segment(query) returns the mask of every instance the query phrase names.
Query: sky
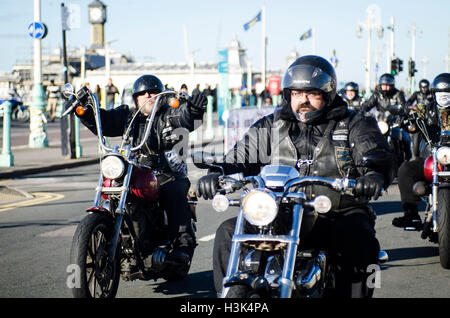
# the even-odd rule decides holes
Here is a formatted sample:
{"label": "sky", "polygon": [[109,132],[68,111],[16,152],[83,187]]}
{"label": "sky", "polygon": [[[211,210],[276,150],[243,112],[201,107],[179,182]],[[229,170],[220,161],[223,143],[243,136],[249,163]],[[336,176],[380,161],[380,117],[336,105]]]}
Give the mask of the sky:
{"label": "sky", "polygon": [[[334,50],[339,61],[336,71],[339,82],[353,81],[364,87],[365,80],[365,60],[367,52],[367,30],[363,29],[361,39],[356,36],[358,21],[365,22],[367,18],[366,11],[369,5],[377,4],[380,14],[380,23],[384,30],[383,38],[378,38],[376,31],[372,31],[372,61],[378,57],[379,73],[372,72],[372,81],[388,70],[387,66],[390,32],[387,28],[393,15],[395,20],[395,54],[403,60],[404,71],[397,77],[397,87],[407,87],[408,61],[412,54],[412,27],[415,22],[418,30],[415,47],[417,81],[425,76],[431,81],[437,75],[446,71],[446,58],[450,49],[450,0],[358,0],[317,0],[313,1],[293,0],[166,0],[162,1],[140,0],[101,0],[107,7],[107,22],[105,26],[105,41],[111,41],[110,47],[117,52],[130,55],[138,62],[185,62],[185,48],[183,24],[186,28],[188,48],[194,54],[196,62],[217,62],[219,49],[225,48],[232,39],[237,38],[245,49],[255,69],[260,70],[262,62],[262,22],[257,23],[246,32],[243,27],[265,6],[266,14],[267,68],[286,70],[286,57],[294,48],[301,55],[312,54],[314,41],[316,54],[329,59]],[[0,0],[0,72],[11,72],[13,64],[31,60],[33,56],[33,41],[27,33],[27,28],[34,18],[34,0]],[[62,39],[60,11],[62,1],[66,5],[79,3],[81,10],[81,28],[67,31],[66,37],[69,49],[83,46],[90,47],[90,26],[88,22],[88,5],[93,0],[77,0],[65,1],[41,0],[41,21],[48,26],[48,36],[42,40],[43,55],[48,55],[53,48],[61,46]],[[314,28],[315,38],[300,41],[299,37],[310,28]],[[428,59],[428,64],[423,63],[424,58]]]}

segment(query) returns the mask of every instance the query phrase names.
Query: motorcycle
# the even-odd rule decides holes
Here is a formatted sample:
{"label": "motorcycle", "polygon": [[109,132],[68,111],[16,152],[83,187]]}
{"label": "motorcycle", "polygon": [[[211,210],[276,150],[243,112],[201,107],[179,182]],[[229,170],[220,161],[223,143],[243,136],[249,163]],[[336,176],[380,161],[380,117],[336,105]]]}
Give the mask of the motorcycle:
{"label": "motorcycle", "polygon": [[[180,280],[187,276],[191,264],[174,263],[167,257],[173,248],[167,236],[167,215],[158,202],[160,185],[157,177],[159,173],[150,167],[137,162],[137,154],[151,134],[151,128],[159,105],[164,99],[173,107],[178,107],[181,98],[187,98],[183,93],[172,91],[164,91],[157,95],[151,115],[147,118],[144,137],[139,145],[133,146],[132,139],[129,134],[133,119],[123,136],[120,145],[107,146],[103,137],[99,106],[96,96],[84,86],[75,95],[73,87],[69,84],[64,87],[64,96],[71,97],[62,116],[66,116],[74,111],[80,116],[91,107],[94,113],[100,147],[103,153],[100,163],[100,172],[93,205],[86,210],[88,214],[83,218],[77,227],[73,238],[70,255],[70,264],[75,266],[79,275],[76,280],[77,284],[72,288],[73,296],[79,298],[112,298],[116,295],[120,279],[127,281],[156,279],[161,278],[169,281]],[[192,232],[196,231],[195,224],[196,220],[195,211],[196,198],[190,197],[189,202],[193,216],[191,220]]]}
{"label": "motorcycle", "polygon": [[[415,117],[415,125],[422,131],[424,140],[431,151],[431,155],[426,158],[424,164],[424,173],[425,179],[429,182],[418,181],[413,186],[413,191],[418,195],[426,202],[425,217],[421,234],[422,239],[429,239],[431,242],[438,243],[439,247],[440,265],[446,269],[450,269],[450,131],[445,131],[441,132],[439,142],[433,142],[422,117]],[[406,227],[405,230],[410,230]]]}
{"label": "motorcycle", "polygon": [[393,153],[393,158],[392,181],[397,175],[398,169],[404,161],[408,161],[411,157],[411,149],[405,146],[404,140],[410,140],[409,135],[405,131],[403,111],[403,107],[400,105],[391,105],[388,111],[384,112],[377,112],[375,115],[380,131],[385,137]]}
{"label": "motorcycle", "polygon": [[[277,165],[265,165],[258,175],[243,178],[223,175],[219,176],[219,188],[212,201],[213,208],[219,212],[225,211],[231,206],[240,207],[234,231],[226,275],[223,281],[222,298],[322,298],[327,291],[333,290],[335,266],[332,258],[326,250],[302,248],[302,236],[310,230],[317,214],[328,214],[331,208],[331,201],[326,195],[320,195],[311,200],[307,199],[303,187],[311,185],[326,186],[343,194],[352,195],[356,184],[355,180],[346,178],[334,179],[319,177],[299,177],[299,173],[294,167]],[[209,154],[198,152],[193,154],[193,162],[199,169],[221,169],[220,164],[216,163],[214,157]],[[245,221],[258,228],[256,233],[245,232]],[[226,196],[242,189],[241,199],[230,199]]]}
{"label": "motorcycle", "polygon": [[16,120],[20,122],[27,122],[30,118],[30,114],[29,107],[24,105],[20,99],[11,99],[9,100],[0,100],[0,117],[3,117],[3,103],[7,101],[11,102],[12,106],[11,107],[11,118],[12,120]]}

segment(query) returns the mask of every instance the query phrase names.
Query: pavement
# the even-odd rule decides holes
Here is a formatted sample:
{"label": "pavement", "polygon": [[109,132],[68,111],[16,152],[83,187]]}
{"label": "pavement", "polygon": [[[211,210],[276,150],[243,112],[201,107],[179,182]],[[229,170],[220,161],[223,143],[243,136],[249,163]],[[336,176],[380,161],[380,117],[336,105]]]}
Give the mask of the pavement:
{"label": "pavement", "polygon": [[[24,191],[6,186],[8,179],[34,174],[92,164],[99,163],[101,154],[99,150],[98,141],[96,136],[89,132],[81,135],[80,141],[81,147],[81,157],[72,159],[70,156],[63,156],[59,140],[53,140],[49,138],[49,146],[42,148],[30,148],[26,146],[13,147],[11,150],[13,157],[13,166],[9,167],[0,167],[0,204],[8,202],[26,199],[28,194]],[[205,139],[205,126],[196,130],[196,134],[190,136],[190,148],[201,147],[211,144],[223,143],[223,133],[217,124],[215,127],[215,138]],[[117,139],[110,139],[111,145],[118,144]]]}

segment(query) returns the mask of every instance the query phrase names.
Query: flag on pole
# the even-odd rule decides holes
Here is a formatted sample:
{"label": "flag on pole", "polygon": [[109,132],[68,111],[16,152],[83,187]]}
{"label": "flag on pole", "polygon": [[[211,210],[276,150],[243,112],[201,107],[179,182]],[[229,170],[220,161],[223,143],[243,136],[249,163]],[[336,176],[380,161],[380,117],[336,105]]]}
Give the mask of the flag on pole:
{"label": "flag on pole", "polygon": [[261,10],[253,19],[248,22],[243,26],[245,31],[246,31],[252,27],[253,25],[259,21],[261,21]]}
{"label": "flag on pole", "polygon": [[309,29],[309,30],[302,34],[299,39],[300,41],[305,40],[311,37],[312,37],[312,29]]}

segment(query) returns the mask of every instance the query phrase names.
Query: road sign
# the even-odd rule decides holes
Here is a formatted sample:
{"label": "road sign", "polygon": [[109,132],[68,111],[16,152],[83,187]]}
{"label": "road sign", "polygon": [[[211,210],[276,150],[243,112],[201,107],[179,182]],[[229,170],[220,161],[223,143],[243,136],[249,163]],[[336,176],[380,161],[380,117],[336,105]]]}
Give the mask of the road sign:
{"label": "road sign", "polygon": [[47,29],[45,25],[45,24],[38,22],[32,22],[28,27],[28,34],[34,39],[41,39],[45,37],[47,33]]}
{"label": "road sign", "polygon": [[337,57],[336,56],[332,56],[330,59],[330,61],[333,66],[334,67],[336,68],[338,64],[339,61]]}

